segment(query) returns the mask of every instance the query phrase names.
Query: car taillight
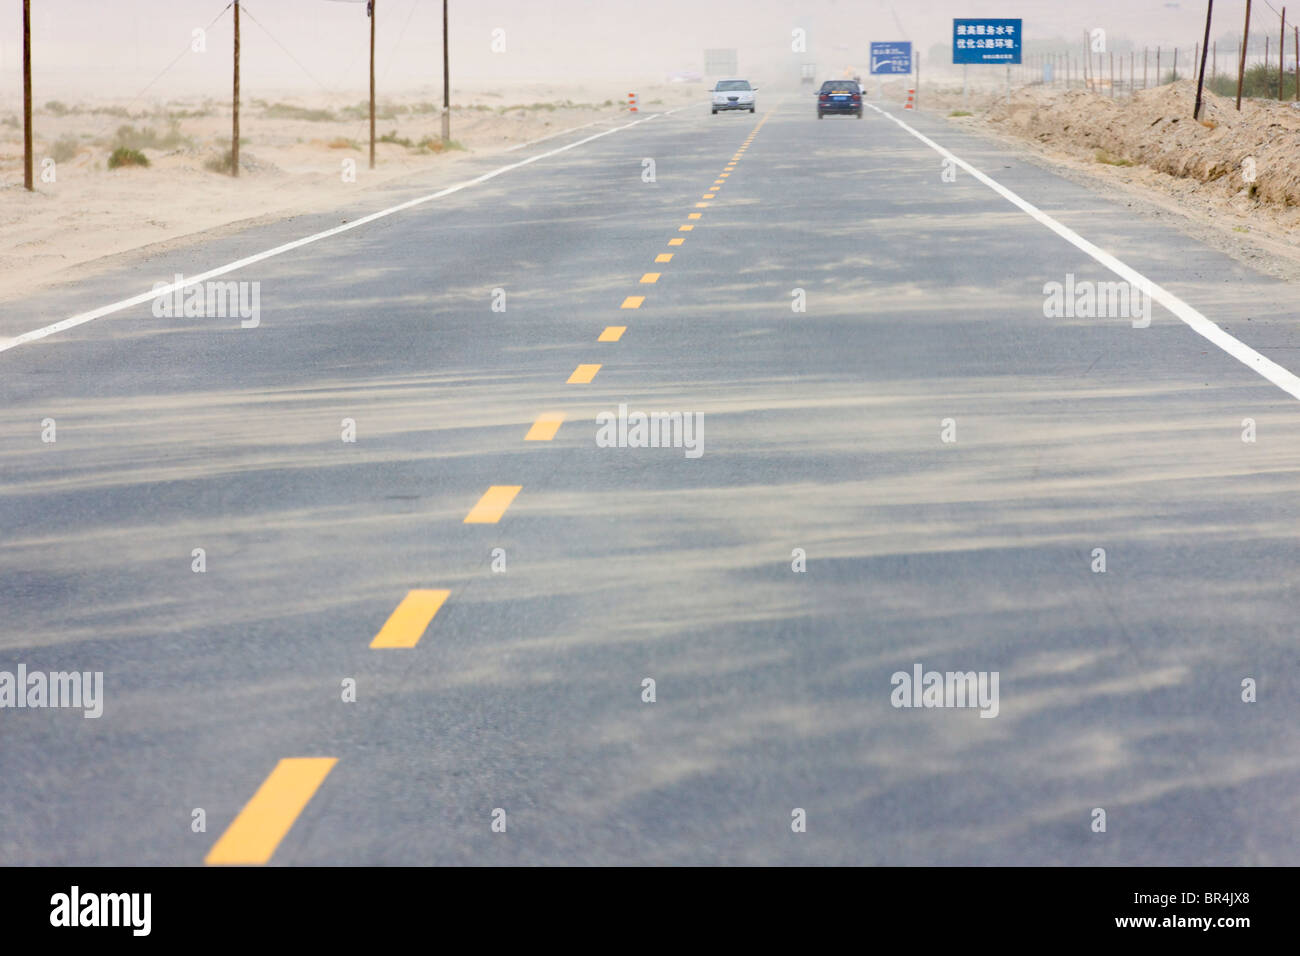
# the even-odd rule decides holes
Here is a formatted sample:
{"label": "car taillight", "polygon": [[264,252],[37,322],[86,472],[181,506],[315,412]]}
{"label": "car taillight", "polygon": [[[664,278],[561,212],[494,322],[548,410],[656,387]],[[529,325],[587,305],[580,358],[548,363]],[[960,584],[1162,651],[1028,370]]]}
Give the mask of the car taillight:
{"label": "car taillight", "polygon": [[829,94],[825,93],[821,93],[819,98],[823,100],[825,100],[829,98]]}
{"label": "car taillight", "polygon": [[852,94],[852,99],[856,101],[861,99],[860,98],[860,94],[856,93]]}

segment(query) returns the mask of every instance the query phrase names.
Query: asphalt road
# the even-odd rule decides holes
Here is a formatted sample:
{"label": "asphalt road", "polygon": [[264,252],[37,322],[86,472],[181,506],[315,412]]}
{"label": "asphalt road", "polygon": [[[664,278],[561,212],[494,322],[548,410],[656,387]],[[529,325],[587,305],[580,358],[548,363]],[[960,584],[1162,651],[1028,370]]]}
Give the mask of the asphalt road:
{"label": "asphalt road", "polygon": [[[1296,625],[1300,403],[1158,306],[1148,329],[1121,318],[1044,318],[1045,282],[1114,280],[1107,269],[961,169],[946,183],[941,155],[880,114],[818,121],[807,96],[764,97],[755,116],[692,108],[648,120],[223,277],[260,284],[261,325],[245,330],[236,318],[159,318],[143,303],[0,354],[0,671],[103,671],[103,717],[68,709],[0,709],[0,864],[813,864],[1300,864]],[[904,114],[907,123],[1173,293],[1275,363],[1300,370],[1293,289],[932,115]],[[96,277],[3,309],[0,337],[11,337],[329,227],[378,207],[244,229],[177,251],[127,259]],[[894,708],[890,675],[916,666],[1001,676],[997,717],[969,708]],[[597,446],[597,415],[628,408],[703,415],[703,450]],[[390,205],[592,135],[590,129],[393,189]],[[498,521],[465,522],[493,486],[505,486]],[[541,415],[565,416],[551,440],[524,440]],[[588,384],[569,383],[579,365],[600,365]],[[370,647],[380,632],[414,647]]]}

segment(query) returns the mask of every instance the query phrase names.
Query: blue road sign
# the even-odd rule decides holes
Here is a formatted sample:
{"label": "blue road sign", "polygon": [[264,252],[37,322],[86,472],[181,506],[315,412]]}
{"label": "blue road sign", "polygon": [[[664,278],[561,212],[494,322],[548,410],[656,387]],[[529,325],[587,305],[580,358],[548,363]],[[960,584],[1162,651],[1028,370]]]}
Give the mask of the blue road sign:
{"label": "blue road sign", "polygon": [[953,19],[953,64],[1021,64],[1022,36],[1022,19]]}
{"label": "blue road sign", "polygon": [[870,47],[870,74],[877,75],[910,74],[912,70],[912,53],[910,40],[905,42],[871,42]]}

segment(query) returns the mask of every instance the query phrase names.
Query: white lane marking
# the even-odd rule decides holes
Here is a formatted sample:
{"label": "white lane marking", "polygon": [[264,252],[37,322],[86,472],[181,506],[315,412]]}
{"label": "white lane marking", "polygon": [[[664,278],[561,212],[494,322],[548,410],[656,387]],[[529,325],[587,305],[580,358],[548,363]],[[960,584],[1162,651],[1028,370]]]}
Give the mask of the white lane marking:
{"label": "white lane marking", "polygon": [[[598,120],[556,132],[532,141],[521,143],[507,148],[502,152],[509,152],[524,148],[563,135],[593,126],[604,121]],[[666,111],[661,114],[651,114],[642,118],[643,120],[653,118],[658,115],[669,115],[687,107],[680,107]]]}
{"label": "white lane marking", "polygon": [[1140,289],[1148,291],[1152,299],[1158,302],[1197,333],[1293,397],[1300,400],[1300,377],[1265,357],[1226,332],[1189,304],[1098,247],[893,115],[870,103],[866,105],[892,121],[1038,221],[1115,273]]}
{"label": "white lane marking", "polygon": [[600,120],[565,129],[534,140],[518,144],[507,148],[502,152],[509,152],[524,148],[559,136],[596,125]]}
{"label": "white lane marking", "polygon": [[262,261],[457,192],[523,166],[551,157],[611,134],[651,120],[662,114],[651,114],[631,122],[498,168],[476,177],[441,190],[362,217],[321,232],[298,239],[193,276],[63,320],[0,342],[0,353],[33,342],[131,307],[149,302],[157,298]]}

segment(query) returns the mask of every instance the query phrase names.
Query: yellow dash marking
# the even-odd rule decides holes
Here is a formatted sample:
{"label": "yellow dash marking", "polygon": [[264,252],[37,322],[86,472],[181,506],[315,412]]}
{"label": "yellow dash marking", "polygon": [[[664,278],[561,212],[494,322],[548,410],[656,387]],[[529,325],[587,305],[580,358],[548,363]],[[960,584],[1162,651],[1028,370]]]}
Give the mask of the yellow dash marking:
{"label": "yellow dash marking", "polygon": [[639,280],[641,284],[654,284],[659,280],[661,273],[646,273]]}
{"label": "yellow dash marking", "polygon": [[702,217],[702,213],[692,213],[688,214],[688,218],[697,220]]}
{"label": "yellow dash marking", "polygon": [[620,340],[627,327],[625,326],[610,326],[605,328],[598,338],[598,342],[616,342]]}
{"label": "yellow dash marking", "polygon": [[694,204],[696,208],[705,208],[710,204],[706,202],[698,202]]}
{"label": "yellow dash marking", "polygon": [[670,239],[668,243],[671,246],[679,246],[684,244],[684,238],[679,237]]}
{"label": "yellow dash marking", "polygon": [[576,367],[574,371],[567,380],[565,384],[587,384],[591,382],[601,367],[601,364],[581,364]]}
{"label": "yellow dash marking", "polygon": [[703,194],[702,198],[707,200],[711,200],[716,198],[716,193]]}
{"label": "yellow dash marking", "polygon": [[638,309],[644,301],[644,296],[627,296],[620,307],[626,309]]}
{"label": "yellow dash marking", "polygon": [[[498,523],[523,486],[491,486],[483,495],[462,523]],[[580,369],[587,368],[592,369],[591,378],[600,365],[578,367]],[[583,381],[591,381],[589,377]]]}
{"label": "yellow dash marking", "polygon": [[262,864],[267,863],[282,840],[336,763],[338,758],[285,758],[280,761],[209,852],[204,862],[208,864]]}
{"label": "yellow dash marking", "polygon": [[679,231],[686,232],[692,231],[694,229],[694,225],[687,224],[679,226]]}
{"label": "yellow dash marking", "polygon": [[416,646],[434,617],[450,594],[450,590],[411,590],[393,612],[369,646],[373,649],[402,648],[412,648]]}
{"label": "yellow dash marking", "polygon": [[720,178],[714,181],[714,186],[716,187],[725,184],[725,179]]}
{"label": "yellow dash marking", "polygon": [[673,253],[661,253],[656,256],[656,263],[666,263],[671,261],[673,257]]}
{"label": "yellow dash marking", "polygon": [[525,437],[525,441],[548,441],[552,440],[563,422],[565,417],[563,413],[543,413],[535,421]]}

